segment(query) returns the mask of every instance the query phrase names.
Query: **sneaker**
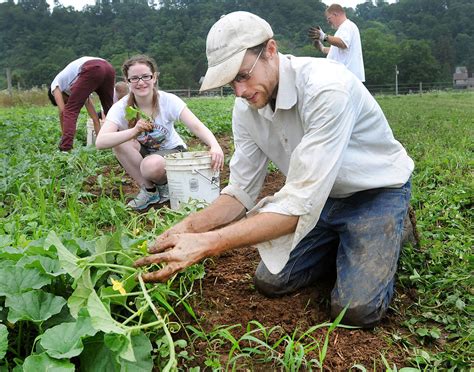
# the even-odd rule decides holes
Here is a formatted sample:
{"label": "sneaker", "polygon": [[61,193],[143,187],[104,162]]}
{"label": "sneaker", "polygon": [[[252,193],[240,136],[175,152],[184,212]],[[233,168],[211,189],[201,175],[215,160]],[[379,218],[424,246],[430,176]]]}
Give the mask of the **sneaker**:
{"label": "sneaker", "polygon": [[169,201],[170,197],[169,196],[169,192],[168,183],[166,183],[162,185],[156,185],[157,189],[158,190],[161,197],[160,199],[160,203],[163,203]]}
{"label": "sneaker", "polygon": [[143,187],[142,187],[136,197],[126,205],[135,210],[140,211],[145,209],[152,204],[158,203],[160,200],[160,192],[158,188],[155,192],[149,192]]}

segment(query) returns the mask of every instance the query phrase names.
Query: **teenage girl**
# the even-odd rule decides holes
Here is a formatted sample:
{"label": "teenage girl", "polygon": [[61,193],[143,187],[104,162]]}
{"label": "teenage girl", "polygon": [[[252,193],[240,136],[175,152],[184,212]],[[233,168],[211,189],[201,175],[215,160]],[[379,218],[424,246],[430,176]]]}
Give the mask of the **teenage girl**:
{"label": "teenage girl", "polygon": [[[209,146],[212,160],[212,169],[218,170],[223,168],[224,156],[221,148],[211,131],[196,117],[179,97],[157,89],[157,84],[159,73],[155,62],[149,56],[139,55],[126,60],[122,67],[122,73],[129,86],[129,94],[114,104],[109,111],[106,117],[105,122],[96,139],[96,148],[101,149],[113,148],[117,158],[126,171],[140,186],[140,190],[136,197],[127,204],[135,210],[143,210],[152,204],[169,200],[164,156],[175,152],[186,151],[186,145],[174,128],[174,124],[177,120],[181,120],[189,130]],[[126,119],[126,106],[134,107],[150,118],[151,122],[141,118],[130,120]]]}

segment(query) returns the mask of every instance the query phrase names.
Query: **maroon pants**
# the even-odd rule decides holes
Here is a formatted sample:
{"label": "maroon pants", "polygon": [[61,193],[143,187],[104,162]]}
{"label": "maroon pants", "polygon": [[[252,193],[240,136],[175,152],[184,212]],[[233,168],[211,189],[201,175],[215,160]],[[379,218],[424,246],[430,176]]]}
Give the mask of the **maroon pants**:
{"label": "maroon pants", "polygon": [[92,92],[96,92],[99,96],[105,115],[112,105],[113,101],[115,78],[115,71],[112,65],[108,62],[104,60],[90,60],[83,64],[80,72],[76,80],[71,87],[71,93],[65,106],[63,113],[63,132],[59,147],[63,152],[72,149],[74,138],[76,131],[76,122],[81,109]]}

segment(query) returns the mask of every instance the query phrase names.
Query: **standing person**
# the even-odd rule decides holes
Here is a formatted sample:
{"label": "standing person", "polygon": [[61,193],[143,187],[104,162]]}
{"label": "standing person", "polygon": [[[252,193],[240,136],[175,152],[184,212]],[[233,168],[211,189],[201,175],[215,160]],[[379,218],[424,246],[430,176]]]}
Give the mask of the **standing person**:
{"label": "standing person", "polygon": [[93,92],[97,93],[101,102],[105,115],[113,104],[115,76],[115,71],[112,65],[107,61],[103,59],[95,57],[82,57],[71,62],[56,76],[51,84],[48,95],[52,104],[58,107],[62,134],[59,146],[60,151],[68,151],[72,149],[76,130],[76,123],[81,109],[85,104],[90,117],[93,119],[95,132],[98,133],[100,129],[99,118],[90,97]]}
{"label": "standing person", "polygon": [[[365,75],[362,48],[359,30],[356,24],[347,18],[343,7],[338,4],[332,4],[326,9],[325,14],[327,21],[333,29],[337,30],[334,36],[326,34],[319,26],[310,28],[309,35],[313,40],[313,45],[324,54],[326,54],[328,59],[332,59],[341,62],[363,82],[365,82]],[[322,42],[326,42],[331,45],[325,48]]]}
{"label": "standing person", "polygon": [[[222,169],[224,157],[223,152],[215,137],[210,131],[191,111],[178,96],[156,89],[159,74],[158,69],[153,59],[144,55],[137,55],[124,62],[122,69],[123,75],[129,85],[130,93],[113,105],[106,117],[105,122],[96,140],[96,147],[100,149],[113,148],[117,158],[126,171],[140,187],[139,194],[127,205],[138,211],[143,210],[152,204],[169,200],[164,156],[171,153],[186,151],[186,145],[174,128],[175,121],[181,120],[188,128],[193,133],[209,146],[212,161],[211,165],[215,170]],[[129,106],[138,109],[145,115],[149,117],[151,121],[141,118],[127,120],[126,110]]]}
{"label": "standing person", "polygon": [[[245,12],[235,12],[222,17],[211,29],[207,38],[208,69],[200,90],[206,90],[230,84],[236,94],[232,122],[235,150],[230,163],[230,182],[210,206],[188,217],[158,237],[148,251],[153,254],[135,262],[135,267],[165,262],[163,269],[142,275],[147,282],[164,281],[177,272],[207,257],[218,255],[226,250],[256,245],[262,259],[255,273],[255,288],[266,296],[279,296],[293,292],[320,279],[331,269],[336,271],[337,277],[331,296],[331,314],[334,318],[348,305],[343,322],[369,328],[378,323],[386,311],[393,296],[394,280],[401,243],[402,229],[410,198],[410,179],[414,164],[403,147],[395,138],[379,105],[360,81],[341,64],[327,59],[300,57],[280,54],[270,25],[258,16]],[[266,175],[267,166],[270,160],[286,175],[286,183],[279,191],[255,204]]]}

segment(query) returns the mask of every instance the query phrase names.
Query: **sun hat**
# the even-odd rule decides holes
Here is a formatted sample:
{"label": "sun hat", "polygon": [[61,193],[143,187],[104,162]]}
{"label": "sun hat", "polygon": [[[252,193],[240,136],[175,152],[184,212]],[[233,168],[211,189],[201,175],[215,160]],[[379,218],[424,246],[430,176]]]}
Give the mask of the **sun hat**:
{"label": "sun hat", "polygon": [[232,81],[238,73],[247,49],[258,45],[273,37],[273,32],[270,25],[266,21],[254,14],[242,11],[238,11],[222,16],[211,28],[208,34],[206,44],[206,52],[208,63],[208,68],[200,89],[200,91],[204,91],[222,86]]}

